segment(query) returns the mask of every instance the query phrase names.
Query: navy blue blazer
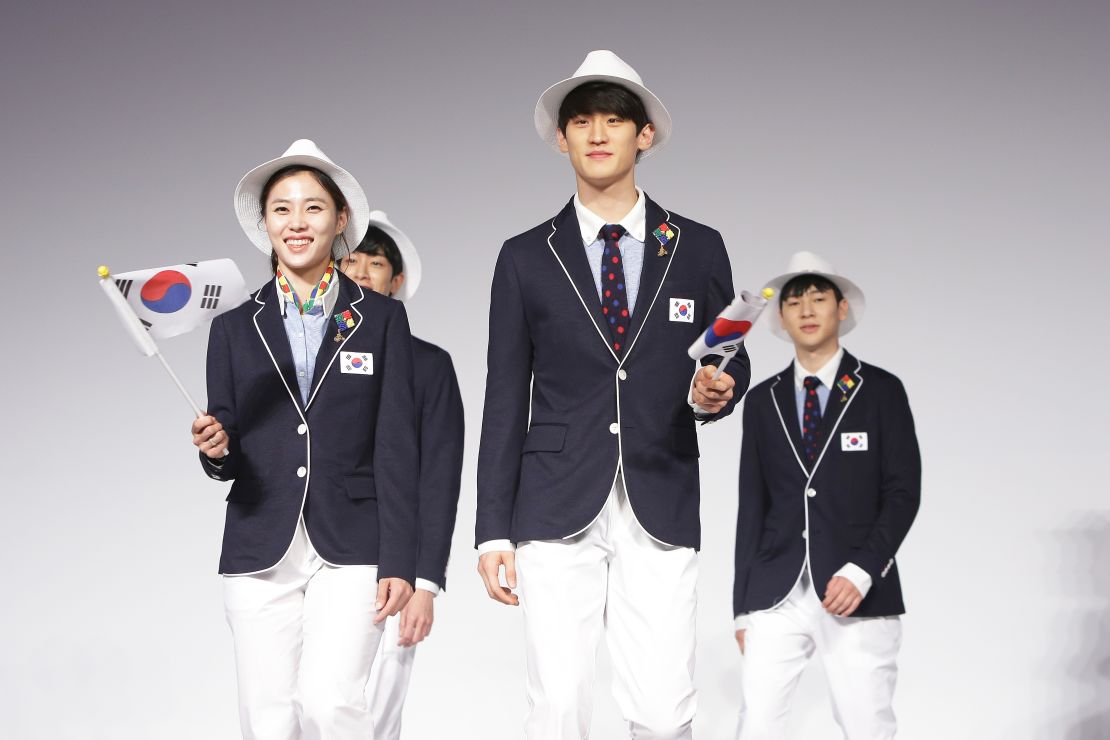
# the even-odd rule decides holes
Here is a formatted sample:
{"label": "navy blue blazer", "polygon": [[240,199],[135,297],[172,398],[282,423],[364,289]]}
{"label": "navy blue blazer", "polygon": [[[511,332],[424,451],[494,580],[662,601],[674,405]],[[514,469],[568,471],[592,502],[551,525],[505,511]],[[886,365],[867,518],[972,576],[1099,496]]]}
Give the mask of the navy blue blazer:
{"label": "navy blue blazer", "polygon": [[[229,453],[218,466],[201,453],[203,469],[214,479],[234,482],[228,495],[220,573],[244,574],[262,571],[278,563],[288,549],[302,512],[312,545],[324,560],[335,565],[377,564],[379,578],[398,577],[414,583],[416,570],[418,453],[415,420],[413,348],[405,310],[402,303],[368,292],[337,272],[339,293],[333,312],[351,311],[357,322],[341,342],[334,342],[339,327],[330,320],[317,357],[309,401],[303,404],[298,388],[292,355],[280,310],[281,297],[270,280],[241,306],[216,318],[211,328],[207,361],[208,411],[222,423],[230,438]],[[372,354],[372,374],[343,372],[343,352]]]}
{"label": "navy blue blazer", "polygon": [[416,385],[417,431],[420,452],[417,577],[436,583],[442,588],[446,588],[446,571],[460,490],[464,442],[464,412],[458,383],[450,355],[443,348],[414,337],[413,343]]}
{"label": "navy blue blazer", "polygon": [[812,584],[822,600],[831,576],[850,561],[870,574],[873,587],[852,616],[871,617],[905,613],[895,555],[915,517],[920,501],[921,463],[912,414],[902,382],[890,372],[862,363],[845,351],[836,378],[851,380],[851,389],[832,388],[822,419],[823,450],[811,470],[805,463],[797,414],[793,366],[754,387],[747,397],[743,413],[734,589],[734,615],[768,609],[783,601],[795,585],[808,554]]}
{"label": "navy blue blazer", "polygon": [[[624,354],[613,352],[572,201],[555,218],[505,242],[497,261],[491,294],[487,384],[478,467],[476,542],[565,538],[587,527],[600,512],[613,485],[620,460],[630,503],[640,524],[654,538],[673,545],[700,547],[698,444],[695,417],[687,401],[695,366],[686,353],[688,347],[734,297],[731,266],[719,232],[664,210],[648,198],[644,266]],[[750,375],[748,356],[741,351],[727,367],[736,381],[735,398],[717,417],[727,415],[747,387]],[[693,322],[671,320],[671,298],[694,301]],[[666,222],[675,235],[664,244],[652,231]]]}

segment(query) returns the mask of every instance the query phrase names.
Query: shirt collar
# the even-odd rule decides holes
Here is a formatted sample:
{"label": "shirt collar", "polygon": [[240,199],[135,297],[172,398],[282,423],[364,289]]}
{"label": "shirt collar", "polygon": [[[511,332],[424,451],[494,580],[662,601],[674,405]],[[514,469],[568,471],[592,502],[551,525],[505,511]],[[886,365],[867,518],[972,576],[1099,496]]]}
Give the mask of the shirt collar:
{"label": "shirt collar", "polygon": [[[598,233],[607,222],[601,217],[583,205],[577,193],[573,197],[573,202],[584,245],[588,246],[598,240]],[[646,200],[643,190],[637,187],[638,198],[631,210],[618,222],[624,228],[631,237],[640,242],[644,242],[646,237]]]}
{"label": "shirt collar", "polygon": [[[317,304],[322,307],[324,316],[332,314],[338,298],[340,277],[338,263],[335,268],[336,273],[322,296],[322,302]],[[286,317],[286,310],[287,306],[295,306],[291,295],[283,292],[276,277],[274,279],[275,288],[278,295],[283,298],[279,304],[282,317]],[[314,312],[310,309],[309,315]]]}
{"label": "shirt collar", "polygon": [[844,350],[841,346],[830,360],[815,373],[809,373],[796,358],[794,362],[794,373],[795,389],[799,391],[804,388],[804,379],[810,375],[815,375],[827,389],[831,389],[844,354]]}

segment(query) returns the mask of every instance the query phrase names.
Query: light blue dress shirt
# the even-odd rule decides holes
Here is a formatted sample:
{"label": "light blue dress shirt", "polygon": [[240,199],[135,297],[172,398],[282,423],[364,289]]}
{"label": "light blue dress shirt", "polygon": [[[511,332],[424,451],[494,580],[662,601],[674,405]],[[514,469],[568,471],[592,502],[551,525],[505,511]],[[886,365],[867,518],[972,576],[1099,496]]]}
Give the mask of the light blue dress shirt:
{"label": "light blue dress shirt", "polygon": [[297,309],[291,296],[282,292],[280,285],[277,286],[278,294],[285,297],[281,304],[284,325],[294,362],[298,386],[303,403],[307,405],[312,386],[313,376],[316,360],[339,292],[338,285],[339,278],[335,277],[329,284],[327,290],[307,313],[302,315]]}
{"label": "light blue dress shirt", "polygon": [[[625,286],[630,314],[635,309],[645,255],[645,243],[646,201],[642,190],[638,189],[638,200],[629,213],[618,222],[627,231],[618,242],[624,266]],[[574,198],[574,204],[588,260],[600,303],[602,296],[601,267],[605,241],[597,236],[605,224],[605,220],[584,206],[576,194]]]}

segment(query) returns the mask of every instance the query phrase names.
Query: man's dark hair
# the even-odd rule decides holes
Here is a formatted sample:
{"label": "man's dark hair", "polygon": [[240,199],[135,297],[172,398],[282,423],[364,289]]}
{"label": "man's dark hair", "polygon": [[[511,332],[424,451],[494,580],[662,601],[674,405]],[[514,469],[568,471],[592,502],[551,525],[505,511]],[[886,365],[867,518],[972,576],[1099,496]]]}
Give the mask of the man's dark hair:
{"label": "man's dark hair", "polygon": [[390,263],[392,270],[392,278],[402,274],[404,270],[403,260],[399,249],[394,239],[377,226],[370,226],[366,234],[358,246],[354,251],[365,253],[372,256],[383,256]]}
{"label": "man's dark hair", "polygon": [[566,125],[573,117],[597,114],[613,114],[633,122],[638,135],[650,121],[641,98],[625,87],[608,81],[595,80],[575,87],[563,100],[559,109],[557,122],[559,130],[565,132]]}
{"label": "man's dark hair", "polygon": [[779,304],[780,310],[786,299],[800,297],[812,288],[820,292],[833,291],[838,305],[844,297],[838,286],[831,280],[823,276],[814,274],[802,274],[791,279],[784,285],[779,294]]}

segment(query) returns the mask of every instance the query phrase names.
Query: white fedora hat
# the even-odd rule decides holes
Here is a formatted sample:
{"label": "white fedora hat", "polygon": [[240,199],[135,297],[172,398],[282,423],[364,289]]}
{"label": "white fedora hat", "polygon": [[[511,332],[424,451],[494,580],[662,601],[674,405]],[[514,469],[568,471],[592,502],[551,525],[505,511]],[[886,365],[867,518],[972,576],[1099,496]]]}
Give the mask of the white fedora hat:
{"label": "white fedora hat", "polygon": [[414,245],[407,235],[391,223],[384,211],[374,210],[369,213],[369,226],[377,227],[387,234],[396,244],[401,254],[403,265],[403,273],[405,277],[400,290],[393,297],[404,302],[410,300],[417,290],[421,281],[422,265],[419,255]]}
{"label": "white fedora hat", "polygon": [[558,151],[558,145],[556,137],[558,111],[565,97],[575,88],[584,83],[597,80],[612,82],[624,86],[637,95],[643,103],[650,122],[654,125],[655,133],[652,146],[641,154],[641,159],[651,156],[665,145],[672,131],[672,121],[669,113],[659,98],[645,87],[639,74],[629,65],[610,50],[596,50],[589,53],[572,77],[558,82],[544,91],[537,103],[534,117],[536,130],[542,139]]}
{"label": "white fedora hat", "polygon": [[[333,162],[310,139],[300,139],[293,142],[283,155],[256,167],[243,176],[235,190],[234,204],[239,223],[251,242],[267,255],[271,254],[272,248],[269,237],[263,225],[260,199],[262,188],[275,172],[289,165],[305,165],[322,171],[332,179],[346,198],[349,210],[348,224],[343,234],[351,251],[355,249],[363,237],[368,226],[369,206],[365,193],[355,178],[347,171]],[[333,255],[337,257],[346,254],[347,248],[338,237],[333,244]]]}
{"label": "white fedora hat", "polygon": [[[864,295],[860,288],[851,281],[837,273],[830,263],[812,252],[802,251],[794,254],[791,258],[787,273],[779,276],[768,282],[766,287],[773,289],[777,298],[784,285],[794,278],[803,275],[819,275],[834,283],[848,302],[849,308],[847,318],[840,322],[838,334],[842,336],[853,329],[862,317],[866,307]],[[777,317],[766,324],[776,336],[787,341],[792,341]]]}

